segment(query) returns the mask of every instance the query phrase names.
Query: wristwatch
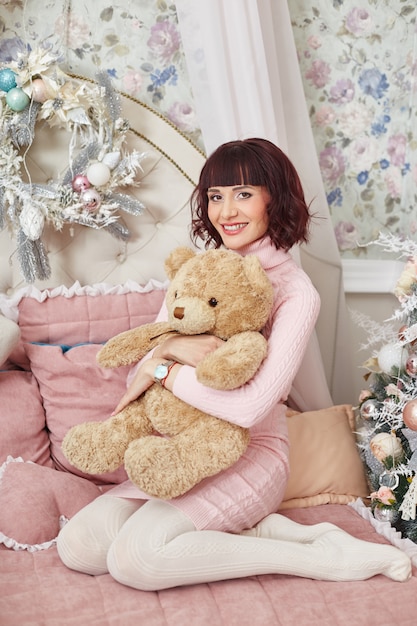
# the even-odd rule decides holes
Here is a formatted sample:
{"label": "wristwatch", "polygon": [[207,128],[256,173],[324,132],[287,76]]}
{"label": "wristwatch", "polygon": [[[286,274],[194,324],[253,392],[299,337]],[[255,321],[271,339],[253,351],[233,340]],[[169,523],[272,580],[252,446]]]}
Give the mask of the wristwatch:
{"label": "wristwatch", "polygon": [[169,360],[161,364],[157,365],[154,371],[154,381],[158,383],[164,387],[167,376],[168,378],[169,373],[172,368],[176,363],[174,360]]}

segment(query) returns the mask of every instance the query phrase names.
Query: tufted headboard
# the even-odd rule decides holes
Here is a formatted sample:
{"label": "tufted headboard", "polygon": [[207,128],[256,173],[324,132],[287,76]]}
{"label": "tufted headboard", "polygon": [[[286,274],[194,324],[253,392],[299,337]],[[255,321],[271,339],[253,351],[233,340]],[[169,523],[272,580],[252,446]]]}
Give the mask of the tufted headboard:
{"label": "tufted headboard", "polygon": [[[63,285],[69,287],[77,281],[82,285],[99,283],[122,284],[129,279],[144,285],[152,278],[161,282],[166,279],[162,263],[169,251],[179,245],[191,245],[189,234],[190,213],[189,200],[205,159],[204,153],[173,125],[155,111],[134,98],[120,94],[123,114],[130,124],[126,148],[146,152],[146,157],[141,161],[142,171],[138,175],[141,184],[128,193],[134,193],[146,207],[140,217],[124,213],[122,219],[132,235],[127,243],[112,237],[109,233],[80,226],[65,225],[60,233],[50,229],[45,231],[43,238],[52,274],[48,280],[34,282],[35,287],[42,289]],[[16,244],[5,228],[0,234],[0,292],[10,295],[26,285],[16,257]],[[46,182],[60,167],[55,152],[45,167],[45,155],[44,144],[40,140],[27,157],[27,166],[33,181]],[[61,158],[68,161],[66,152]]]}

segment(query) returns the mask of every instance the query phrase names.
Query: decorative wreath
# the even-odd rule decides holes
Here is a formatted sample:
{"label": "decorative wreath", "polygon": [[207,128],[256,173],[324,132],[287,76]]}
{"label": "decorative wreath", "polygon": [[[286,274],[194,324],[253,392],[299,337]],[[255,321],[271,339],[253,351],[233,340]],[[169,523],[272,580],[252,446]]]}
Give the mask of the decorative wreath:
{"label": "decorative wreath", "polygon": [[[59,68],[57,55],[46,49],[39,48],[19,55],[16,61],[0,69],[0,230],[8,227],[17,244],[17,252],[23,276],[27,282],[47,279],[51,272],[46,252],[41,238],[46,223],[59,232],[65,224],[78,224],[96,229],[104,229],[114,236],[123,240],[129,239],[129,231],[120,221],[119,210],[135,215],[140,215],[144,207],[139,200],[121,191],[124,187],[140,185],[135,178],[145,154],[134,151],[127,153],[123,148],[129,127],[127,120],[121,117],[120,97],[112,87],[108,74],[100,71],[95,82],[89,83],[68,75]],[[38,123],[47,128],[65,129],[69,134],[69,164],[61,179],[42,184],[30,181],[24,158],[34,140]],[[29,182],[22,180],[22,170],[26,172]]]}

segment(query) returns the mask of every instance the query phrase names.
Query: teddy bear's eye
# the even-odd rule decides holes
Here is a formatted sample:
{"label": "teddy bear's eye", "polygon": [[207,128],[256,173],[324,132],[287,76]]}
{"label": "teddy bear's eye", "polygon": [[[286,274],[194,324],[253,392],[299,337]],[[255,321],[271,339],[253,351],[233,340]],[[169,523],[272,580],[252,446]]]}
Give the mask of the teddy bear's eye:
{"label": "teddy bear's eye", "polygon": [[208,304],[212,307],[216,307],[218,303],[218,302],[215,297],[209,299]]}
{"label": "teddy bear's eye", "polygon": [[178,295],[178,291],[175,291],[174,295],[174,299],[177,299]]}

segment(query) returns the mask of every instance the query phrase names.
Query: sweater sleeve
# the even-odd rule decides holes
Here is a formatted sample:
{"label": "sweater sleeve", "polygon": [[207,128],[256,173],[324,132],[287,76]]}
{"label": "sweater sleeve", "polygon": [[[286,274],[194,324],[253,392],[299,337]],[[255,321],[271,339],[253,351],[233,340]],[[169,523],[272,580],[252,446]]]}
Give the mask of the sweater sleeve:
{"label": "sweater sleeve", "polygon": [[183,365],[178,373],[174,384],[173,393],[187,403],[207,413],[243,427],[250,427],[261,421],[277,404],[285,401],[291,389],[292,382],[300,365],[319,312],[320,302],[318,294],[305,273],[298,267],[280,278],[276,294],[274,310],[269,326],[268,354],[254,377],[247,383],[238,389],[225,391],[213,390],[199,383],[193,367]]}

